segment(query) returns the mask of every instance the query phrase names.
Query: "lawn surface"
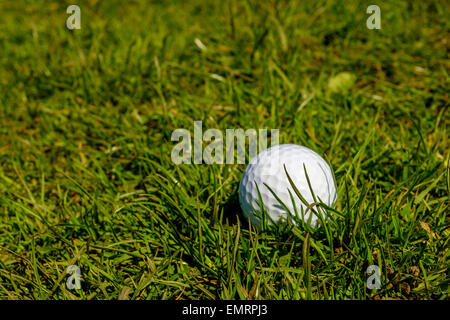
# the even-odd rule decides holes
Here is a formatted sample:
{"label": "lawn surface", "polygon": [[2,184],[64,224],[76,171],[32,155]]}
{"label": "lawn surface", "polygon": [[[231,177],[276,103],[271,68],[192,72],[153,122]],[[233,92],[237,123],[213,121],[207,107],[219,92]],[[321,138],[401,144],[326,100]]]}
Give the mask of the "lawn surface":
{"label": "lawn surface", "polygon": [[[449,9],[445,1],[381,1],[381,30],[369,30],[366,26],[368,2],[346,1],[168,1],[164,6],[157,1],[76,1],[81,9],[81,30],[66,29],[66,1],[0,1],[0,299],[448,299],[449,233],[449,55]],[[327,157],[335,173],[338,195],[332,222],[314,231],[303,225],[255,230],[243,217],[237,197],[239,180],[246,165],[175,165],[171,160],[171,133],[179,127],[193,132],[193,121],[202,120],[204,129],[279,128],[280,142],[302,144]],[[82,274],[81,290],[69,290],[66,286],[68,265],[78,265]],[[366,269],[376,264],[381,270],[381,290],[368,290]],[[347,72],[348,81],[342,81],[342,72]]]}

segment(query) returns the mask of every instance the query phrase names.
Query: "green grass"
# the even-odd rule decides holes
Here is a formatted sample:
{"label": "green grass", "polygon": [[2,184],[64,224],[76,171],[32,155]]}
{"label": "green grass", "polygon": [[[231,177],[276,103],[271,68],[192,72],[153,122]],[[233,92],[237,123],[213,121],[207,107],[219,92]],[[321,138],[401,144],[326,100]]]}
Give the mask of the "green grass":
{"label": "green grass", "polygon": [[[342,1],[171,1],[164,5],[143,1],[76,1],[81,8],[82,30],[65,29],[67,1],[0,1],[0,299],[449,299],[449,113],[448,5],[441,1],[380,1],[382,30],[366,29],[366,9],[372,2]],[[237,197],[238,184],[246,165],[174,165],[170,159],[172,131],[181,127],[193,132],[193,120],[202,120],[205,128],[280,128],[280,143],[299,143],[327,156],[335,174],[339,194],[332,223],[313,231],[305,226],[272,226],[262,231],[251,228],[241,213]],[[331,93],[327,88],[330,79],[343,71],[355,75],[356,83],[340,93]],[[66,268],[75,263],[82,271],[82,290],[66,289]],[[373,264],[381,267],[381,290],[366,289],[367,267]]]}

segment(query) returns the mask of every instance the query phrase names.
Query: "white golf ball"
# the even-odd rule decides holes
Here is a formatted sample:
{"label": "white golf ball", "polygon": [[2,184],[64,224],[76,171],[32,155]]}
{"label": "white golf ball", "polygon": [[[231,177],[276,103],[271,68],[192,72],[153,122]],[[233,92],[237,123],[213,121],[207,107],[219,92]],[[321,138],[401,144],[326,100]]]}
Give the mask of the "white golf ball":
{"label": "white golf ball", "polygon": [[[259,207],[258,187],[265,210],[274,222],[286,219],[291,219],[284,208],[268,188],[264,184],[270,187],[293,215],[297,212],[298,217],[302,220],[302,209],[305,222],[310,221],[312,227],[316,226],[318,218],[312,211],[319,210],[317,206],[309,209],[296,194],[289,181],[284,169],[285,167],[294,184],[307,203],[311,204],[320,201],[331,207],[337,198],[336,188],[332,170],[326,161],[314,151],[306,147],[292,144],[284,144],[274,146],[260,153],[250,161],[240,182],[239,195],[240,204],[246,219],[250,218],[251,223],[259,227],[261,226],[261,215]],[[305,167],[311,186],[308,185],[304,167]],[[310,192],[312,188],[314,195]]]}

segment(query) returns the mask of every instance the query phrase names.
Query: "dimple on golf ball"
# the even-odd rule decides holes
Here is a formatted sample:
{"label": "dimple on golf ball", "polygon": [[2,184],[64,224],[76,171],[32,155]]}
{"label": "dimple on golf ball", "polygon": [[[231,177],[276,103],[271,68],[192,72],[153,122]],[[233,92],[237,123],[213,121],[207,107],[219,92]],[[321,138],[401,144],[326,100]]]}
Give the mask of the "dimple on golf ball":
{"label": "dimple on golf ball", "polygon": [[[273,193],[280,199],[293,216],[297,211],[297,216],[305,222],[311,221],[311,226],[316,226],[318,218],[314,212],[318,212],[316,206],[314,211],[303,203],[297,195],[291,185],[285,172],[285,168],[293,183],[307,203],[313,205],[319,201],[331,207],[337,199],[336,188],[332,170],[326,161],[314,151],[306,147],[293,144],[283,144],[274,146],[261,152],[249,162],[241,179],[239,189],[239,201],[245,217],[250,219],[251,223],[259,227],[261,226],[261,215],[259,204],[258,188],[266,212],[275,223],[281,220],[291,219],[285,209],[276,198]],[[305,172],[305,168],[310,182],[309,186]],[[266,185],[272,189],[272,193]]]}

